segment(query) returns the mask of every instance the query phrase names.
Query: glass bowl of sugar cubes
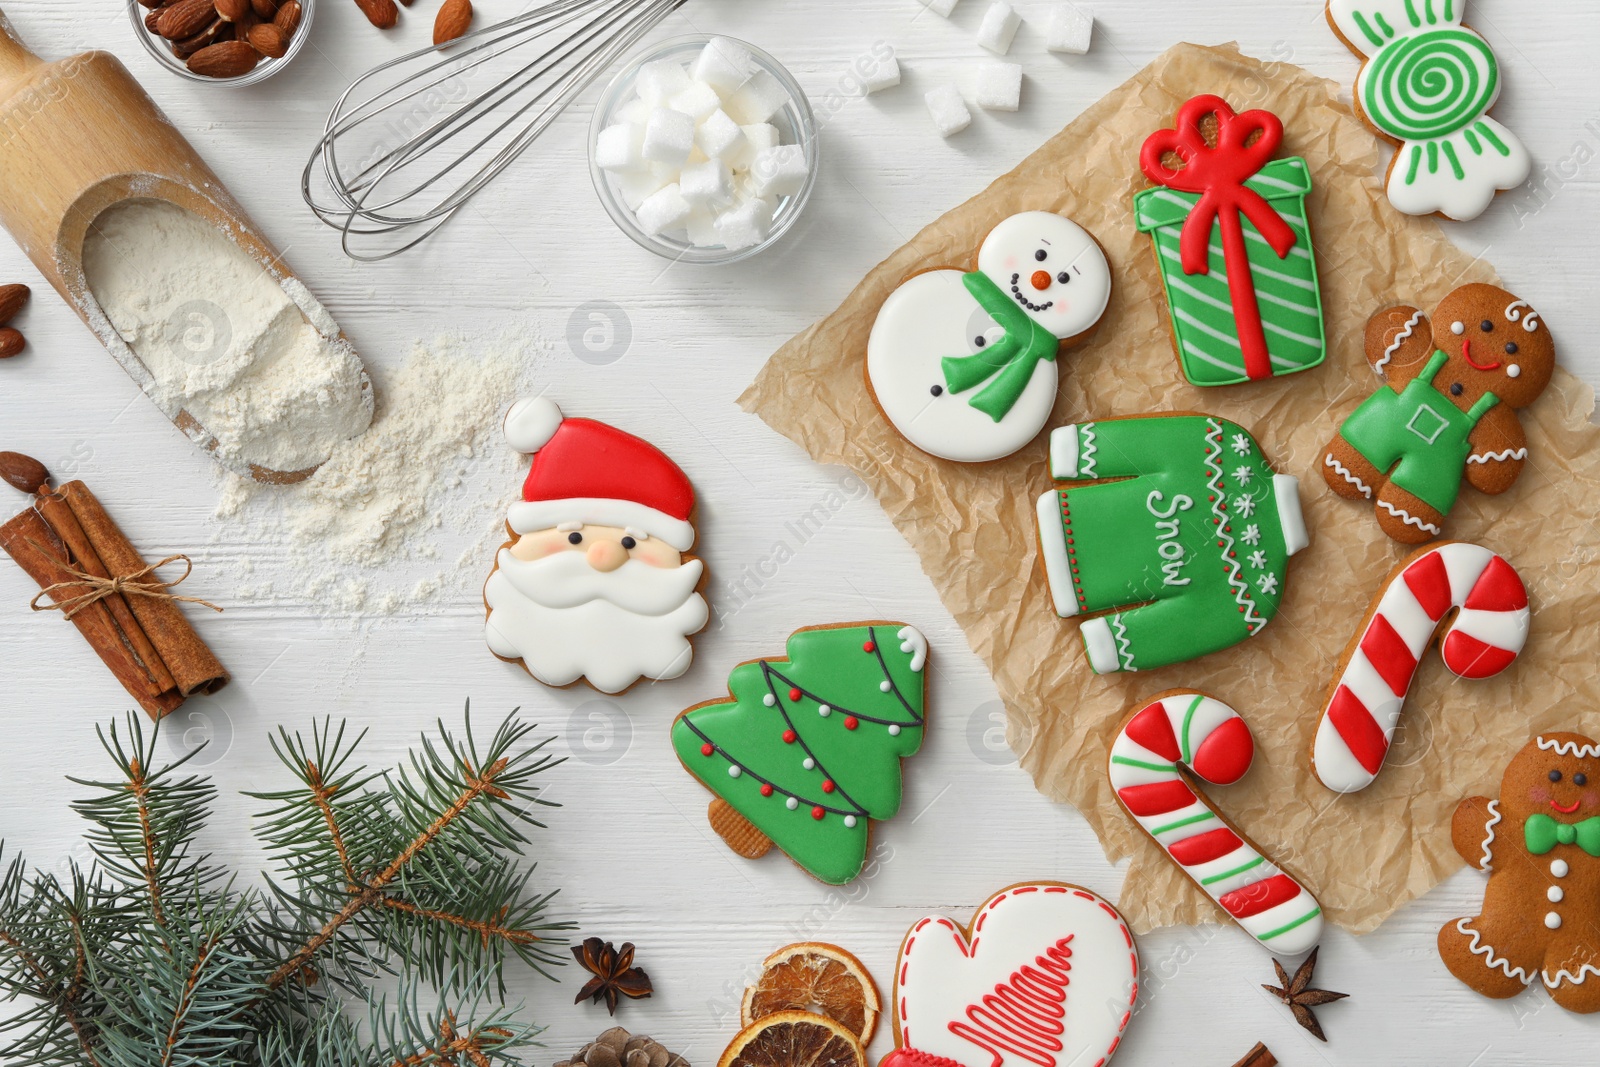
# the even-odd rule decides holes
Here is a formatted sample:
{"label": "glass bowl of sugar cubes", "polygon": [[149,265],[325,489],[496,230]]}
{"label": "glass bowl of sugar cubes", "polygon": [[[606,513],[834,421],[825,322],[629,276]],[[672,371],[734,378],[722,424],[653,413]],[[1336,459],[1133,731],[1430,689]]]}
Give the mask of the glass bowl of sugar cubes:
{"label": "glass bowl of sugar cubes", "polygon": [[641,246],[672,260],[710,264],[730,263],[747,258],[777,242],[797,221],[812,191],[817,172],[818,141],[813,115],[803,90],[784,67],[764,51],[743,42],[720,36],[686,36],[665,41],[630,59],[606,88],[595,110],[590,133],[591,176],[603,206],[622,231]]}

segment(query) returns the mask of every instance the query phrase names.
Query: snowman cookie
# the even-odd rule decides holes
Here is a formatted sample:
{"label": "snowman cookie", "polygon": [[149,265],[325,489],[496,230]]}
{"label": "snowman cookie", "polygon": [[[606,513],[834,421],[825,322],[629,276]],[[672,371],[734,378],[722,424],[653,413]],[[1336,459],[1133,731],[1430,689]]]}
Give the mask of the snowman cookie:
{"label": "snowman cookie", "polygon": [[1097,326],[1109,303],[1112,273],[1096,238],[1072,221],[1053,212],[1029,211],[1005,218],[983,239],[974,270],[934,269],[910,277],[891,293],[880,308],[869,337],[865,369],[869,387],[888,420],[911,444],[936,457],[959,462],[989,462],[1013,453],[1037,436],[1048,420],[1057,397],[1059,347],[1080,340]]}

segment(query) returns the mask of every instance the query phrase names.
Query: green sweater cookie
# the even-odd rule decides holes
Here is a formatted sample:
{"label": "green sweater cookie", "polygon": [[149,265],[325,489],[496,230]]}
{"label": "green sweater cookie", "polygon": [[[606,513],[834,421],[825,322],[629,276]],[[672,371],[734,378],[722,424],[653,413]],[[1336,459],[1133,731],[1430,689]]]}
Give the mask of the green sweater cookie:
{"label": "green sweater cookie", "polygon": [[1258,633],[1275,614],[1282,597],[1288,558],[1307,544],[1295,477],[1274,473],[1250,434],[1234,423],[1202,414],[1122,418],[1060,427],[1051,434],[1051,473],[1056,480],[1098,483],[1047,491],[1037,504],[1041,551],[1056,612],[1063,617],[1120,609],[1082,623],[1081,632],[1092,668],[1098,673],[1156,668],[1222,650]]}

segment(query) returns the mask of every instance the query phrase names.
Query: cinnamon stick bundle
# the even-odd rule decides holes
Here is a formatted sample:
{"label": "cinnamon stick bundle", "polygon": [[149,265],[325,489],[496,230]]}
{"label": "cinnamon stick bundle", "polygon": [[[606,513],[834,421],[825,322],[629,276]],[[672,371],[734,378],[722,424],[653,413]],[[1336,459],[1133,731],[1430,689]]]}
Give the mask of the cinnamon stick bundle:
{"label": "cinnamon stick bundle", "polygon": [[0,476],[22,491],[35,494],[33,505],[0,526],[0,545],[63,611],[111,671],[150,716],[158,720],[178,707],[191,695],[213,693],[226,684],[230,676],[186,619],[168,586],[159,579],[84,483],[74,480],[52,491],[46,470],[35,461],[15,453],[0,453]]}

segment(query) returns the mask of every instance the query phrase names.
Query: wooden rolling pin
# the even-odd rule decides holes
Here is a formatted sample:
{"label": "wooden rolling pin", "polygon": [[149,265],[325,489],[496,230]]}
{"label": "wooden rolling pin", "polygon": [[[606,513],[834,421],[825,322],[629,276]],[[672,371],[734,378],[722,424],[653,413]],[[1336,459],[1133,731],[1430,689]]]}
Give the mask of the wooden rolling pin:
{"label": "wooden rolling pin", "polygon": [[[280,284],[291,275],[279,255],[208,166],[115,57],[97,50],[47,64],[23,46],[0,10],[0,220],[43,275],[78,314],[139,386],[155,400],[155,376],[103,316],[82,269],[82,249],[91,223],[108,207],[130,199],[162,199],[187,210],[217,227]],[[261,482],[286,483],[307,478],[321,462],[290,472],[216,456],[221,463]],[[194,442],[215,455],[220,442],[192,415],[180,406],[163,406],[164,413]],[[372,400],[370,380],[360,372],[361,400],[370,416]]]}

